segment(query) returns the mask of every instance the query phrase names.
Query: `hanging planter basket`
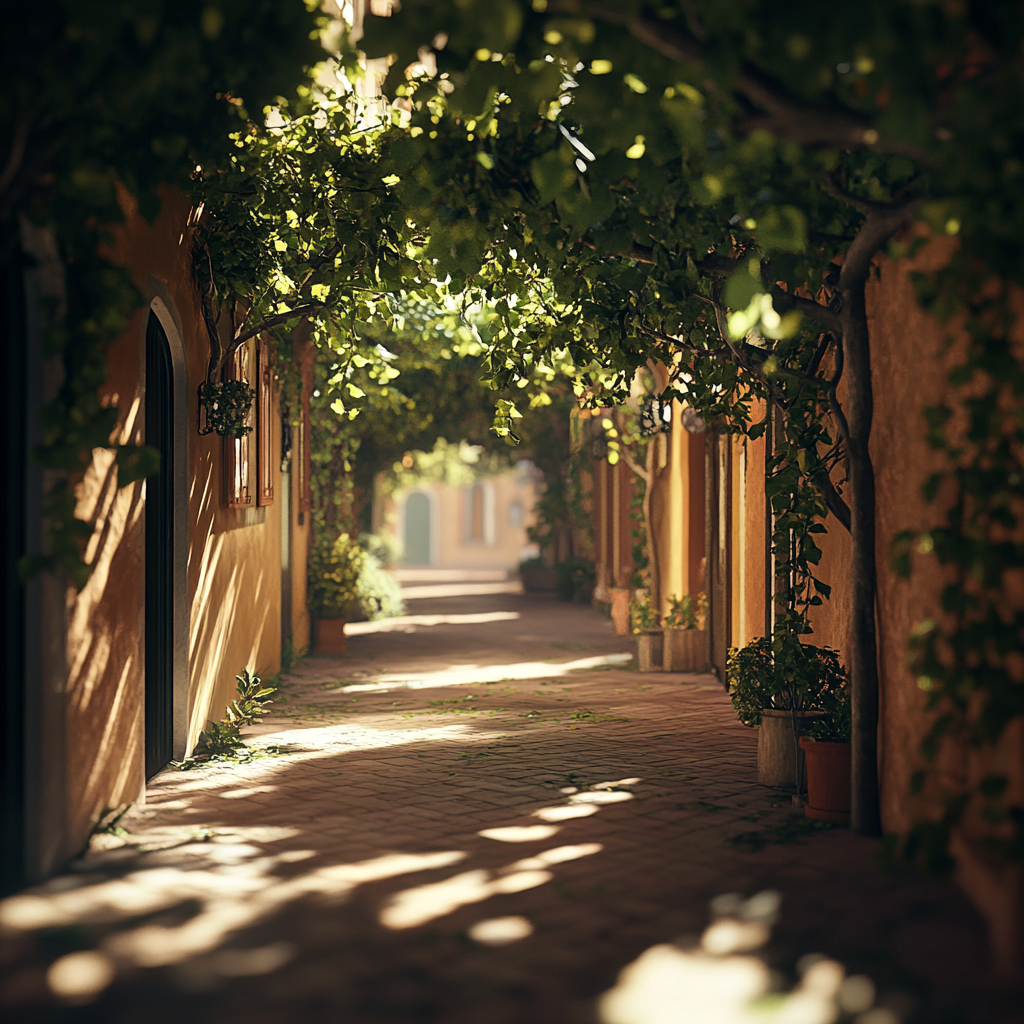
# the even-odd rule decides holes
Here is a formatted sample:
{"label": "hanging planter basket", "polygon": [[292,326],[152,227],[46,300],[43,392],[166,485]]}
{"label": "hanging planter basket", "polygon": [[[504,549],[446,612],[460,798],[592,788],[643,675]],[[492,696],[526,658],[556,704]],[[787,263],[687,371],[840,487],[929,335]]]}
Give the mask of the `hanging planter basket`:
{"label": "hanging planter basket", "polygon": [[224,437],[241,438],[251,432],[252,428],[247,422],[255,392],[244,379],[215,383],[205,381],[200,384],[198,390],[198,405],[199,413],[198,434],[203,435],[214,433]]}
{"label": "hanging planter basket", "polygon": [[650,437],[669,429],[671,422],[671,402],[658,395],[649,395],[642,402],[640,408],[640,421],[639,426],[641,436]]}

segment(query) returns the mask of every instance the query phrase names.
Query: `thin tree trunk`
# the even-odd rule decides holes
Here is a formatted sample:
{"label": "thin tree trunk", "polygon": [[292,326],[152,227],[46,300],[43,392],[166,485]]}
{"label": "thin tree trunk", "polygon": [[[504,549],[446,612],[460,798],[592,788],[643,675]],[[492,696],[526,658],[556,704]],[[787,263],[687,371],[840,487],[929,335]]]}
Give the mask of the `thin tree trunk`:
{"label": "thin tree trunk", "polygon": [[875,620],[876,569],[875,556],[875,497],[874,474],[869,448],[869,442],[873,413],[870,350],[865,307],[864,282],[843,290],[844,340],[847,374],[847,400],[845,404],[849,426],[850,497],[852,553],[851,563],[852,603],[851,642],[849,654],[852,700],[851,829],[863,835],[881,835],[878,769],[878,729],[879,685]]}
{"label": "thin tree trunk", "polygon": [[646,455],[646,469],[645,492],[643,502],[643,517],[646,535],[646,543],[648,559],[652,609],[660,616],[662,605],[660,590],[660,583],[655,540],[653,529],[651,509],[654,480],[655,448],[659,435],[655,435],[648,443]]}
{"label": "thin tree trunk", "polygon": [[910,220],[919,203],[885,206],[864,203],[837,189],[833,191],[868,214],[845,256],[840,274],[845,375],[847,388],[846,411],[851,494],[850,506],[852,609],[850,661],[852,717],[851,740],[851,829],[863,835],[881,835],[878,761],[879,682],[875,605],[877,587],[874,472],[869,447],[873,413],[870,342],[865,293],[873,256],[890,237]]}

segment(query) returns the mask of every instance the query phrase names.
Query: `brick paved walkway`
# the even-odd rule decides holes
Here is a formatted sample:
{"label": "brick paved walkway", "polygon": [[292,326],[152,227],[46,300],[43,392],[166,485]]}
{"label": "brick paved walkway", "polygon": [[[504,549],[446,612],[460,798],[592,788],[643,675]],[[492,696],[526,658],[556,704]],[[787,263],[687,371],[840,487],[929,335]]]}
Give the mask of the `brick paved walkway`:
{"label": "brick paved walkway", "polygon": [[[415,601],[405,621],[361,626],[347,656],[306,659],[283,682],[282,699],[250,742],[264,754],[251,762],[160,773],[141,806],[121,821],[130,833],[122,847],[92,850],[68,875],[0,904],[5,980],[0,1015],[7,1022],[325,1024],[593,1024],[599,1000],[625,966],[657,943],[694,941],[708,924],[709,901],[724,893],[781,892],[781,917],[761,955],[787,988],[803,955],[821,952],[874,979],[882,1007],[858,1018],[862,1023],[1019,1020],[1011,995],[999,991],[986,975],[983,928],[953,888],[878,870],[879,844],[837,830],[808,832],[784,795],[755,785],[755,734],[738,724],[713,677],[637,674],[626,659],[630,645],[591,609],[508,593]],[[696,1012],[664,1020],[740,1020]],[[93,847],[116,846],[118,838],[98,836]]]}

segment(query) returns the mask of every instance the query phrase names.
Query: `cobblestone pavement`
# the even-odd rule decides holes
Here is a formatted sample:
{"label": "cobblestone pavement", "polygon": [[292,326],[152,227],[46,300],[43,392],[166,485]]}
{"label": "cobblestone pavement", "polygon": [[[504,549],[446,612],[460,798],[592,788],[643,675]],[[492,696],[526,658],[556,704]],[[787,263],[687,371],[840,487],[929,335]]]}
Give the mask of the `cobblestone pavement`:
{"label": "cobblestone pavement", "polygon": [[[122,820],[127,836],[101,836],[66,875],[0,904],[5,979],[0,1015],[5,1022],[295,1023],[590,1024],[600,1019],[598,1002],[626,965],[657,944],[691,945],[708,925],[709,901],[726,893],[781,892],[781,915],[759,956],[786,988],[805,954],[822,953],[875,980],[879,1000],[862,1023],[1019,1020],[1012,997],[988,978],[982,924],[955,888],[878,868],[879,844],[839,829],[811,830],[785,795],[755,785],[755,733],[740,726],[714,677],[636,673],[628,644],[592,609],[504,592],[412,601],[412,614],[394,622],[358,625],[347,655],[304,659],[285,680],[272,718],[252,734],[254,760],[159,774],[145,800]],[[740,1020],[700,1010],[670,1018],[616,1014],[605,1005],[608,1021]],[[847,1021],[871,1001],[847,999]]]}

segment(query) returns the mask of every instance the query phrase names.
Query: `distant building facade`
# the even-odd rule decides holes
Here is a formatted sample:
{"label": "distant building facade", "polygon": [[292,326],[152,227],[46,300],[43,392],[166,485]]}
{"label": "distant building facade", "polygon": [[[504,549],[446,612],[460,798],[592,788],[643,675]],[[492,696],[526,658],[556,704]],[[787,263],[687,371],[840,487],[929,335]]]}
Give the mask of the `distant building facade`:
{"label": "distant building facade", "polygon": [[533,510],[537,495],[536,473],[531,463],[524,461],[508,472],[482,476],[468,487],[455,487],[446,483],[427,481],[389,495],[379,494],[374,512],[375,529],[391,536],[401,552],[401,565],[461,568],[514,569],[524,559],[537,554],[527,532],[535,519]]}

